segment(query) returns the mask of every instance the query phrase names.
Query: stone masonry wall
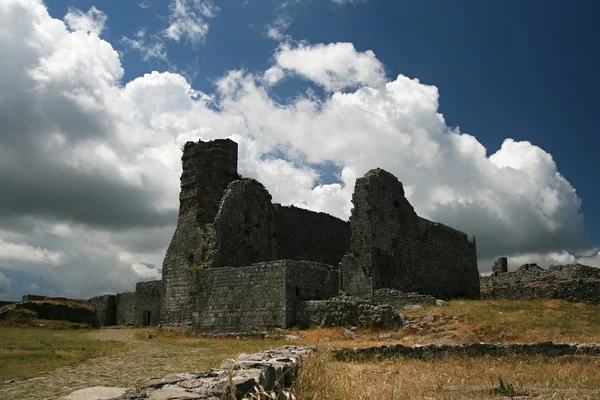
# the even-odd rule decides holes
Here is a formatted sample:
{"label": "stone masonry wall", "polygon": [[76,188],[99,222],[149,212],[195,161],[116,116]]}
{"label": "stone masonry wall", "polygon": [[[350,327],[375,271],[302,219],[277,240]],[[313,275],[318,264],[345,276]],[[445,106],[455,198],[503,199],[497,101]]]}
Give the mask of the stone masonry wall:
{"label": "stone masonry wall", "polygon": [[275,215],[271,200],[271,196],[261,183],[252,179],[244,179],[232,182],[227,188],[221,201],[218,213],[214,222],[216,237],[214,266],[240,266],[277,259],[277,251],[275,239]]}
{"label": "stone masonry wall", "polygon": [[397,308],[407,305],[418,304],[435,304],[436,300],[434,297],[413,292],[404,292],[394,289],[379,289],[374,291],[372,301],[377,304],[389,304]]}
{"label": "stone masonry wall", "polygon": [[91,306],[95,309],[96,314],[97,326],[109,326],[117,324],[117,312],[116,295],[104,295],[95,297],[85,300],[85,303]]}
{"label": "stone masonry wall", "polygon": [[286,207],[275,204],[276,224],[276,236],[278,249],[277,258],[314,261],[337,266],[350,247],[350,228],[349,223],[327,214],[315,212],[295,207]]}
{"label": "stone masonry wall", "polygon": [[237,144],[229,139],[206,142],[187,142],[183,150],[179,216],[175,232],[166,253],[163,265],[164,298],[161,311],[161,321],[167,325],[191,326],[192,294],[197,291],[197,269],[204,265],[210,266],[214,254],[216,237],[213,223],[224,192],[230,183],[239,178],[237,174]]}
{"label": "stone masonry wall", "polygon": [[583,302],[595,304],[600,304],[600,268],[578,264],[574,265],[555,266],[545,269],[538,267],[520,268],[516,271],[501,273],[480,278],[481,292],[481,299],[490,299],[525,300],[539,298],[554,298],[577,302]]}
{"label": "stone masonry wall", "polygon": [[373,290],[383,288],[393,288],[409,292],[417,292],[443,298],[454,297],[479,298],[479,278],[477,264],[475,239],[449,227],[418,217],[404,195],[402,184],[391,174],[379,168],[368,172],[363,178],[357,179],[353,196],[354,206],[350,220],[352,234],[349,256],[342,259],[342,290],[350,294],[359,295],[372,294]]}
{"label": "stone masonry wall", "polygon": [[285,296],[286,310],[286,328],[295,325],[296,311],[299,302],[306,300],[321,300],[331,298],[337,296],[339,289],[339,273],[338,269],[329,265],[320,263],[305,261],[283,260],[285,267]]}
{"label": "stone masonry wall", "polygon": [[136,296],[136,292],[124,292],[116,295],[116,306],[117,310],[116,315],[116,321],[117,325],[135,325],[136,321],[135,318]]}
{"label": "stone masonry wall", "polygon": [[[135,318],[135,324],[139,326],[144,326],[146,322],[150,326],[157,326],[160,322],[161,303],[163,296],[163,288],[162,281],[158,280],[153,281],[136,283],[136,295]],[[144,320],[145,313],[149,313],[149,322]]]}
{"label": "stone masonry wall", "polygon": [[206,268],[197,272],[198,290],[193,297],[192,325],[194,331],[234,332],[255,331],[278,327],[285,327],[286,321],[285,298],[285,277],[286,261],[277,261],[256,264],[248,266],[236,267]]}

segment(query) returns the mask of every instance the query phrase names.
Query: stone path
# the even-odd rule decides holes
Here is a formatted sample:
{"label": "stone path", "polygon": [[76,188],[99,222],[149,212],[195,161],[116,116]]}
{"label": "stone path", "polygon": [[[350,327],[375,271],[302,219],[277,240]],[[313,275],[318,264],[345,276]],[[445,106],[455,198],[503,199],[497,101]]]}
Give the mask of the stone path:
{"label": "stone path", "polygon": [[78,389],[93,386],[104,386],[127,387],[146,381],[150,377],[156,377],[163,376],[171,372],[202,371],[206,367],[198,365],[206,349],[183,346],[170,345],[150,340],[146,341],[136,339],[134,335],[136,331],[132,329],[102,329],[87,334],[94,338],[102,340],[118,340],[128,343],[131,348],[125,351],[107,356],[87,360],[74,366],[63,367],[37,378],[11,383],[0,389],[0,399],[7,400],[30,400],[53,399],[66,395]]}

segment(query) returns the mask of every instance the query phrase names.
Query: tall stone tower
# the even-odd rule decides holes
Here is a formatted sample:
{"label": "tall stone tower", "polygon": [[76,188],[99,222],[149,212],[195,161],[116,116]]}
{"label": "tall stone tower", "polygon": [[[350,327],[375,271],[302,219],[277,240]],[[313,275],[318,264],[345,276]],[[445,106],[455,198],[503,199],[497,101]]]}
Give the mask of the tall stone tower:
{"label": "tall stone tower", "polygon": [[239,178],[237,171],[237,160],[238,144],[228,139],[208,141],[187,142],[183,148],[180,203],[177,227],[167,251],[163,264],[164,299],[161,311],[162,324],[189,326],[191,322],[193,303],[193,294],[197,290],[198,280],[197,270],[200,265],[209,261],[214,238],[214,229],[213,222],[217,214],[224,191],[231,182]]}

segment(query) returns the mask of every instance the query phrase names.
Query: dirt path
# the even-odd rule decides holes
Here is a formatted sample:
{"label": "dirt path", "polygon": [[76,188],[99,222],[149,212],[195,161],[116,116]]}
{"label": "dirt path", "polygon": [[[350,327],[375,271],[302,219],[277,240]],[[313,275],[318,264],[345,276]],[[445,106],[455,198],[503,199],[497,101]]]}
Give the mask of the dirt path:
{"label": "dirt path", "polygon": [[82,363],[72,366],[59,368],[40,377],[23,381],[11,383],[0,389],[0,399],[7,400],[29,400],[54,399],[81,388],[93,386],[106,386],[131,387],[153,377],[161,377],[167,374],[177,372],[202,371],[203,367],[198,364],[206,350],[200,348],[170,345],[150,340],[140,340],[135,338],[136,329],[102,329],[88,334],[90,337],[101,340],[116,340],[126,342],[130,348],[122,352],[102,357],[87,360]]}

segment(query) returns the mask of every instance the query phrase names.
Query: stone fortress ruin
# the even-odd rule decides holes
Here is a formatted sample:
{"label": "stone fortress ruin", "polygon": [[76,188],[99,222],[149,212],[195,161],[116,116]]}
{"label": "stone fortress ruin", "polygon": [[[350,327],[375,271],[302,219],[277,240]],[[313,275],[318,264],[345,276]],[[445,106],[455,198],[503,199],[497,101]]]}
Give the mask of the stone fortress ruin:
{"label": "stone fortress ruin", "polygon": [[100,296],[85,301],[96,309],[97,326],[122,324],[153,325],[204,332],[237,332],[301,326],[309,321],[312,310],[322,309],[322,304],[342,293],[377,303],[398,304],[398,299],[404,296],[464,297],[478,300],[480,293],[475,238],[446,226],[419,217],[405,197],[403,186],[395,176],[381,169],[373,169],[357,180],[352,198],[353,208],[349,221],[344,221],[327,214],[272,203],[270,194],[259,181],[241,177],[237,170],[238,144],[228,139],[188,142],[183,147],[180,203],[177,226],[165,256],[161,281],[138,282],[135,292]]}

